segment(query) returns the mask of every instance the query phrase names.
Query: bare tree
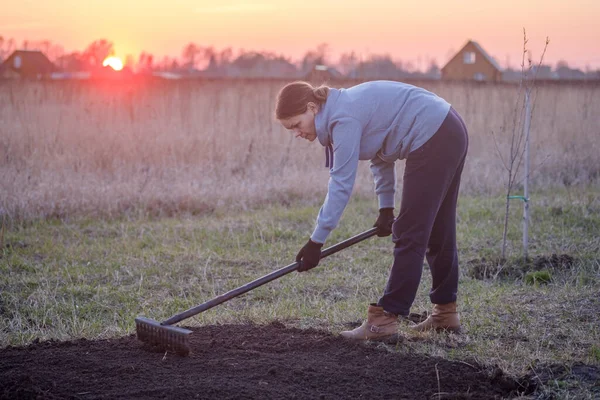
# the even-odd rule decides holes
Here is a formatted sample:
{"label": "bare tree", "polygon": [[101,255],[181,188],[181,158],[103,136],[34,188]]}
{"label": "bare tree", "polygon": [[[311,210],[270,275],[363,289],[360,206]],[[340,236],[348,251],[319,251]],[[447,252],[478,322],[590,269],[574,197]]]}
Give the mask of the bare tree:
{"label": "bare tree", "polygon": [[142,51],[139,56],[137,64],[137,70],[139,71],[143,71],[147,72],[152,70],[153,68],[154,60],[154,56],[150,53],[148,53],[144,51]]}
{"label": "bare tree", "polygon": [[108,57],[114,55],[114,48],[113,43],[105,39],[101,39],[93,42],[87,47],[83,53],[83,56],[87,63],[91,67],[97,67],[101,66],[104,60]]}
{"label": "bare tree", "polygon": [[4,61],[4,59],[8,57],[15,49],[15,40],[12,38],[7,39],[1,35],[0,36],[0,63]]}
{"label": "bare tree", "polygon": [[1,34],[0,36],[0,63],[2,63],[5,57],[4,46],[5,40],[3,36]]}
{"label": "bare tree", "polygon": [[51,45],[49,48],[47,55],[50,60],[54,61],[58,59],[64,55],[65,53],[64,48],[60,45]]}
{"label": "bare tree", "polygon": [[322,64],[326,64],[329,60],[329,45],[326,43],[319,44],[315,50],[309,50],[304,56],[301,63],[301,69],[304,73],[310,70],[316,65]]}
{"label": "bare tree", "polygon": [[135,59],[133,55],[131,54],[127,54],[124,61],[124,68],[126,68],[129,70],[133,71],[135,68]]}
{"label": "bare tree", "polygon": [[352,52],[348,53],[343,53],[340,57],[338,63],[341,72],[345,74],[350,74],[354,72],[359,62],[359,58],[353,50]]}
{"label": "bare tree", "polygon": [[39,50],[43,52],[44,54],[48,56],[51,46],[52,45],[50,41],[46,39],[46,40],[41,41],[38,46],[39,46]]}
{"label": "bare tree", "polygon": [[16,49],[16,42],[14,38],[10,38],[7,43],[7,47],[6,49],[8,53],[9,54],[15,51]]}
{"label": "bare tree", "polygon": [[184,65],[190,70],[194,69],[196,65],[197,56],[201,53],[201,47],[193,43],[188,43],[190,44],[186,45],[182,53],[182,56],[184,61]]}
{"label": "bare tree", "polygon": [[163,56],[161,60],[157,65],[158,70],[163,71],[168,71],[171,65],[171,59],[167,56]]}
{"label": "bare tree", "polygon": [[227,64],[231,62],[233,58],[233,51],[230,46],[218,52],[218,61],[220,65]]}
{"label": "bare tree", "polygon": [[[513,118],[508,147],[508,155],[504,154],[493,131],[492,134],[497,153],[499,156],[504,168],[507,172],[506,197],[501,256],[501,259],[506,259],[506,254],[508,223],[510,207],[510,200],[515,198],[523,200],[525,204],[525,220],[528,216],[528,193],[524,196],[513,196],[512,194],[519,177],[519,169],[523,163],[526,150],[528,150],[527,143],[529,131],[529,119],[531,115],[534,100],[531,95],[536,83],[536,76],[531,74],[533,69],[533,65],[529,51],[527,47],[528,41],[525,29],[523,29],[523,49],[521,67],[521,76],[518,88],[517,98],[513,112]],[[542,65],[543,60],[549,41],[547,37],[545,46],[538,65]],[[523,179],[528,179],[529,171],[526,171],[526,175]]]}

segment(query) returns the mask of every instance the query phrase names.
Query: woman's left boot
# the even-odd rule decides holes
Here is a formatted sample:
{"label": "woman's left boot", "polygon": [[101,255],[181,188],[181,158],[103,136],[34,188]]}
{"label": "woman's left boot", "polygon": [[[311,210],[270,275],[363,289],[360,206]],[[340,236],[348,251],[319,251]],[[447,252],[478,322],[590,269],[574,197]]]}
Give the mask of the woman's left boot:
{"label": "woman's left boot", "polygon": [[355,340],[375,340],[379,341],[392,340],[398,336],[399,321],[397,316],[391,313],[384,311],[383,307],[378,306],[375,304],[371,304],[368,309],[368,314],[367,319],[361,326],[350,331],[345,331],[341,332],[341,336],[348,339]]}
{"label": "woman's left boot", "polygon": [[459,333],[461,329],[460,319],[457,310],[456,302],[445,304],[434,304],[432,314],[423,322],[411,328],[414,331],[420,331],[418,332],[433,330]]}

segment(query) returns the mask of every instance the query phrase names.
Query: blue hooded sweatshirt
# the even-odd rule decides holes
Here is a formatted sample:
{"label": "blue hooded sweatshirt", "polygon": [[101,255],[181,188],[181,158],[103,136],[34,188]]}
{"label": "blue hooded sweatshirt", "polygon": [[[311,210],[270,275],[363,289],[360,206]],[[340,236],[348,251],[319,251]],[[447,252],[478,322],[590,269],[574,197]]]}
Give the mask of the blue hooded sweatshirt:
{"label": "blue hooded sweatshirt", "polygon": [[375,192],[378,196],[379,208],[394,208],[395,186],[396,182],[394,162],[399,159],[405,159],[409,153],[419,148],[433,136],[442,124],[450,109],[450,104],[443,99],[424,89],[404,83],[389,81],[374,81],[365,83],[346,89],[331,88],[326,101],[315,116],[315,124],[318,140],[323,146],[334,151],[327,157],[330,168],[330,176],[327,195],[318,215],[316,227],[310,238],[315,242],[324,243],[331,232],[338,224],[342,214],[348,203],[355,182],[359,160],[370,160],[370,167],[374,176]]}

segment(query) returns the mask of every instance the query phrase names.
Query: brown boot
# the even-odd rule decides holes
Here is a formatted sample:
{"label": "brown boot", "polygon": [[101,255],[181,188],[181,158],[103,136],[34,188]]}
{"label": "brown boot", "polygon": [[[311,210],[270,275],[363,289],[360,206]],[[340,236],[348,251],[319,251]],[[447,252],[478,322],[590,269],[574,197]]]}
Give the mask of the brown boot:
{"label": "brown boot", "polygon": [[368,316],[366,321],[361,326],[350,331],[344,331],[340,334],[345,338],[355,340],[374,340],[385,341],[397,338],[399,325],[398,318],[396,315],[384,311],[383,308],[374,304],[371,304],[368,309]]}
{"label": "brown boot", "polygon": [[444,304],[434,304],[432,314],[423,322],[410,328],[414,331],[419,331],[436,330],[441,331],[443,330],[457,333],[460,332],[460,321],[456,305],[456,301],[452,303]]}

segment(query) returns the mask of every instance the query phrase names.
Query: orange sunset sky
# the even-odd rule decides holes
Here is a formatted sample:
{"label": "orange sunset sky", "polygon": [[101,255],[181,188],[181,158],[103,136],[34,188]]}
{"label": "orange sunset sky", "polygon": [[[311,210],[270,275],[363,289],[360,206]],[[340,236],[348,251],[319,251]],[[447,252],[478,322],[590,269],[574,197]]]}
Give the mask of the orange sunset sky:
{"label": "orange sunset sky", "polygon": [[600,69],[600,0],[395,0],[288,0],[284,1],[268,0],[245,1],[235,0],[0,0],[0,36],[15,38],[20,45],[25,40],[36,41],[46,39],[63,46],[66,52],[83,50],[92,41],[104,38],[114,43],[117,56],[137,55],[142,51],[152,52],[157,60],[163,56],[180,56],[185,45],[190,42],[205,46],[212,45],[218,50],[225,48],[265,51],[272,51],[298,60],[307,51],[322,43],[329,44],[332,61],[336,62],[340,53],[353,50],[362,55],[389,53],[395,60],[410,61],[423,68],[433,57],[441,67],[469,38],[477,41],[504,67],[509,63],[514,68],[520,65],[523,40],[522,28],[526,28],[534,62],[540,58],[546,36],[551,39],[545,60],[554,66],[558,60],[566,60],[571,67]]}

